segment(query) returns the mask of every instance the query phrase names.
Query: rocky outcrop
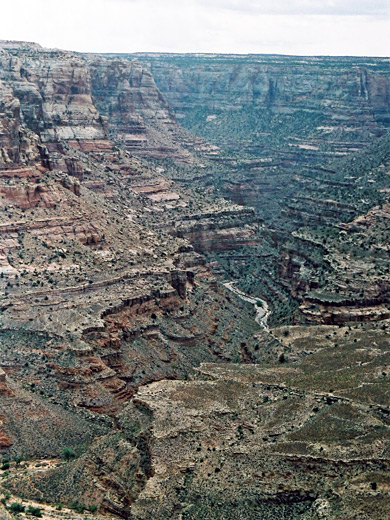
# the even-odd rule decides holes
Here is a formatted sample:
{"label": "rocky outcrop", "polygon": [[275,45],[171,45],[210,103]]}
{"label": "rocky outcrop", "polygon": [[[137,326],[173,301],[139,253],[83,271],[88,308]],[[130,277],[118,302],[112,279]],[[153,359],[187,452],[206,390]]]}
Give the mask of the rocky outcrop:
{"label": "rocky outcrop", "polygon": [[71,53],[44,49],[38,46],[16,45],[12,42],[0,42],[0,79],[12,93],[14,99],[12,106],[20,121],[21,131],[20,142],[26,141],[23,133],[32,132],[34,136],[33,149],[14,157],[14,162],[23,164],[34,159],[41,159],[46,167],[68,170],[63,158],[66,145],[79,149],[81,142],[93,149],[99,147],[106,139],[106,130],[100,115],[92,100],[89,70],[81,58]]}
{"label": "rocky outcrop", "polygon": [[74,54],[61,51],[52,51],[40,48],[28,47],[22,50],[14,49],[3,42],[1,46],[2,50],[1,59],[1,79],[8,83],[19,101],[24,120],[27,126],[41,137],[43,143],[51,142],[79,140],[99,140],[105,138],[105,131],[99,114],[92,101],[89,71],[82,59]]}
{"label": "rocky outcrop", "polygon": [[17,99],[13,98],[12,90],[1,82],[0,85],[0,166],[5,167],[19,162],[19,138],[20,116],[20,105]]}
{"label": "rocky outcrop", "polygon": [[73,174],[82,174],[83,170],[74,153],[69,155],[68,150],[88,152],[111,152],[112,147],[107,138],[107,130],[113,139],[132,151],[161,158],[167,155],[189,161],[190,155],[180,144],[180,139],[171,135],[176,126],[175,118],[157,87],[151,74],[139,62],[101,57],[86,57],[69,52],[44,49],[38,46],[17,45],[12,42],[1,42],[0,47],[0,64],[1,98],[0,113],[5,113],[2,134],[2,161],[6,164],[21,161],[20,129],[22,125],[39,137],[39,151],[47,167],[61,169]]}
{"label": "rocky outcrop", "polygon": [[158,227],[167,231],[171,234],[178,237],[187,239],[198,252],[215,251],[225,251],[234,250],[243,246],[253,246],[257,244],[255,218],[254,211],[250,208],[244,208],[239,206],[226,203],[224,206],[204,208],[204,212],[183,214],[181,219],[176,221],[168,221],[161,225]]}
{"label": "rocky outcrop", "polygon": [[372,129],[389,124],[389,100],[390,86],[388,74],[388,59],[316,57],[298,57],[255,55],[197,55],[137,54],[138,58],[149,65],[157,84],[179,117],[190,120],[190,113],[196,111],[203,114],[203,125],[215,128],[223,118],[222,113],[243,110],[266,109],[286,117],[303,110],[308,118],[315,118],[318,114],[327,124],[318,130],[323,133],[334,132],[341,126],[362,130],[363,126],[368,124]]}
{"label": "rocky outcrop", "polygon": [[[151,432],[149,443],[152,474],[130,510],[136,519],[144,519],[151,515],[157,518],[180,518],[182,514],[194,519],[216,518],[226,514],[231,518],[256,518],[260,515],[276,515],[282,512],[286,518],[332,518],[342,513],[347,517],[358,510],[363,518],[368,518],[367,511],[374,518],[380,518],[384,510],[381,504],[382,484],[377,485],[378,493],[373,494],[370,480],[374,474],[381,483],[389,463],[387,455],[376,453],[369,444],[361,445],[359,429],[370,428],[368,416],[374,413],[368,407],[360,408],[347,400],[332,398],[325,393],[313,393],[295,389],[285,385],[269,384],[267,375],[262,379],[262,369],[251,367],[202,365],[199,379],[191,382],[162,381],[142,388],[136,396],[135,404],[150,414]],[[349,441],[345,444],[343,423],[348,422]],[[279,379],[284,370],[275,368],[273,378]],[[366,508],[361,501],[361,495],[372,502]],[[359,419],[365,415],[364,427]]]}
{"label": "rocky outcrop", "polygon": [[167,102],[155,84],[153,76],[136,60],[129,61],[125,59],[100,57],[88,57],[88,63],[91,75],[93,97],[100,112],[107,120],[108,128],[113,139],[133,152],[139,152],[157,158],[162,158],[168,156],[176,158],[184,158],[190,155],[179,146],[179,140],[171,136],[176,127],[176,119]]}

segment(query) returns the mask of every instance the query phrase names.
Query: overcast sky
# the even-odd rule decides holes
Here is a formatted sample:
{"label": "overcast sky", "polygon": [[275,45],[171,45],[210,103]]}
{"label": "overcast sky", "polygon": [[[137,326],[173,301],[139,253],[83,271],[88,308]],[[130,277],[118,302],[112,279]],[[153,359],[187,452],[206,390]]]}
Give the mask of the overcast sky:
{"label": "overcast sky", "polygon": [[135,52],[140,51],[181,52],[260,53],[315,55],[353,55],[390,56],[390,0],[0,0],[1,11],[0,24],[0,39],[35,41],[45,46],[80,51],[103,52]]}

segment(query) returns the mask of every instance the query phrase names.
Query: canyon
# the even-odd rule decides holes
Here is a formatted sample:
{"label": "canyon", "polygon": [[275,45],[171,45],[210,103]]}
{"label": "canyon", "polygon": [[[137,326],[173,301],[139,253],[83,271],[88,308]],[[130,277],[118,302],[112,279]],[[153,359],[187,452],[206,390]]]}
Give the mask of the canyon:
{"label": "canyon", "polygon": [[200,519],[282,518],[309,520],[385,519],[390,505],[389,335],[390,331],[390,82],[389,59],[274,56],[137,54],[79,54],[25,42],[1,41],[0,52],[0,426],[2,517],[9,518],[12,503],[22,501],[51,518]]}

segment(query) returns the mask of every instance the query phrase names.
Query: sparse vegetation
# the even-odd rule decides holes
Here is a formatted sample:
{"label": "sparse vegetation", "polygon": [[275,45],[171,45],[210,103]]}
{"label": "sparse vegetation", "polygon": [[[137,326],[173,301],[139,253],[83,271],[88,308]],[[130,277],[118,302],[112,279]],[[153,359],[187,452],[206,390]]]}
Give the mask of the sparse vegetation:
{"label": "sparse vegetation", "polygon": [[69,461],[75,458],[76,456],[76,454],[74,450],[70,448],[66,447],[62,450],[61,454],[62,458],[67,461]]}

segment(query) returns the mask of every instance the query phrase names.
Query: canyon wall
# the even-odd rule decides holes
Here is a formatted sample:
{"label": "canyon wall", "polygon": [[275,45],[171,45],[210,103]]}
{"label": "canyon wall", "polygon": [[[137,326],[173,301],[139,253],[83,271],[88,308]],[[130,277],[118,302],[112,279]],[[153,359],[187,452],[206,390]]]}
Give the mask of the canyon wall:
{"label": "canyon wall", "polygon": [[[385,309],[375,307],[388,304],[386,268],[381,259],[387,231],[375,233],[371,226],[354,233],[347,223],[359,218],[364,220],[368,212],[378,207],[383,214],[388,198],[388,186],[390,99],[389,58],[356,58],[276,56],[139,54],[138,58],[151,70],[158,86],[175,110],[178,121],[192,131],[210,140],[218,149],[206,153],[209,163],[201,176],[196,172],[182,177],[181,182],[214,188],[215,192],[237,203],[254,208],[260,227],[257,250],[246,250],[238,263],[233,256],[218,257],[227,272],[241,278],[242,288],[275,301],[274,317],[293,313],[294,301],[301,306],[300,318],[330,322],[372,319],[388,316]],[[373,280],[354,280],[358,258],[367,257],[367,265],[372,266]],[[367,236],[363,238],[364,231],[371,236],[369,246]],[[385,218],[380,227],[387,230]],[[339,295],[348,292],[348,299]]]}

